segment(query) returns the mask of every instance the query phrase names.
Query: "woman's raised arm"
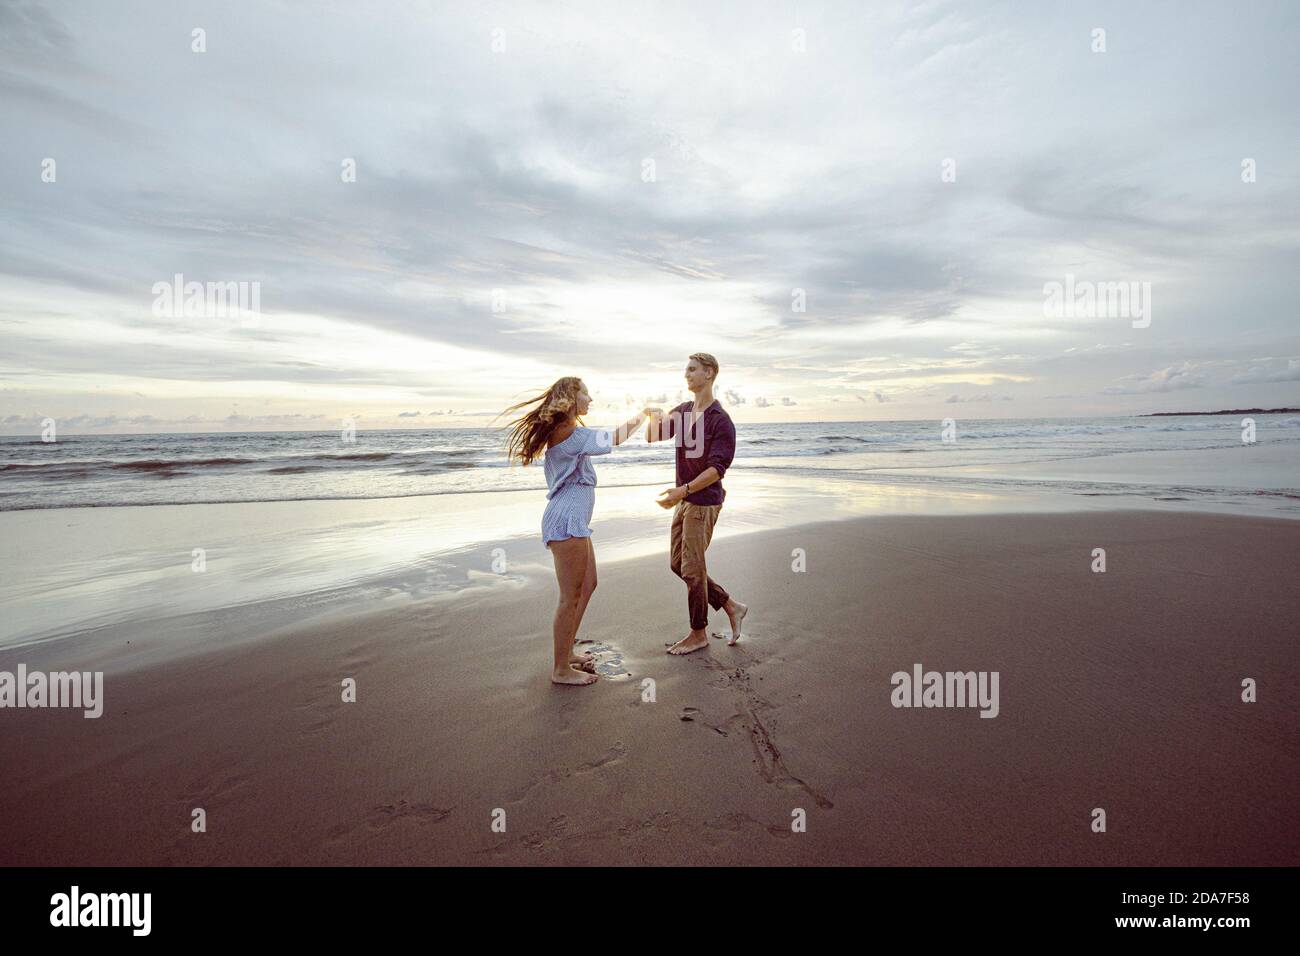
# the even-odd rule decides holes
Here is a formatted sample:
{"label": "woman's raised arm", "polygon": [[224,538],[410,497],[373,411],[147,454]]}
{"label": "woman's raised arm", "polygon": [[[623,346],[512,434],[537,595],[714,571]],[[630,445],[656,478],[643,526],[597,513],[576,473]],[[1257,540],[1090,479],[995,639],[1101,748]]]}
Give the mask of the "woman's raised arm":
{"label": "woman's raised arm", "polygon": [[650,410],[651,409],[647,408],[642,410],[635,416],[613,431],[612,442],[613,446],[618,446],[627,440],[635,430],[639,427],[640,423],[648,417]]}

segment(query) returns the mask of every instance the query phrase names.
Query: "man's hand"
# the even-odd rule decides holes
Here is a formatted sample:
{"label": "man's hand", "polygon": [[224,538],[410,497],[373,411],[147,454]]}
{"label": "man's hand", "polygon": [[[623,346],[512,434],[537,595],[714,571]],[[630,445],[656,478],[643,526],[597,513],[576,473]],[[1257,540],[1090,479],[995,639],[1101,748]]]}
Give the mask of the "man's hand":
{"label": "man's hand", "polygon": [[675,504],[684,499],[687,495],[685,488],[681,486],[667,489],[660,493],[656,500],[659,505],[665,509],[669,509],[675,506]]}

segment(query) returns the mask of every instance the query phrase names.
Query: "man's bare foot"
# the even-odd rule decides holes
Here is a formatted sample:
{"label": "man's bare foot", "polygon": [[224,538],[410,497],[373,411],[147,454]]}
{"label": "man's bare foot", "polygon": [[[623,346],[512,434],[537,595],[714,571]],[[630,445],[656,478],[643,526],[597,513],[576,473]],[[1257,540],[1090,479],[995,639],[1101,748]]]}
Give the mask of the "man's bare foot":
{"label": "man's bare foot", "polygon": [[579,654],[575,653],[571,654],[570,661],[570,666],[578,670],[594,673],[596,661],[594,654],[587,652]]}
{"label": "man's bare foot", "polygon": [[596,675],[582,671],[572,666],[566,668],[554,670],[551,679],[553,683],[569,685],[586,685],[594,683],[598,680]]}
{"label": "man's bare foot", "polygon": [[668,648],[667,653],[678,656],[688,654],[706,647],[708,643],[707,632],[693,632]]}
{"label": "man's bare foot", "polygon": [[727,645],[733,646],[737,644],[742,637],[742,622],[748,612],[748,606],[733,600],[729,603],[734,607],[726,611],[731,625],[732,633]]}

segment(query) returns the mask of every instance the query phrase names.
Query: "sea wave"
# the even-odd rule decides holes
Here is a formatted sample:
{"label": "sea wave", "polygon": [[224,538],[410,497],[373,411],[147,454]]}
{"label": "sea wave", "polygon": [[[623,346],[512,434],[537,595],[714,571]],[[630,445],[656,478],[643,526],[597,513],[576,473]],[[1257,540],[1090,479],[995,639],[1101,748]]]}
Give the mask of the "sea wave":
{"label": "sea wave", "polygon": [[[356,445],[341,442],[337,433],[287,433],[232,435],[71,436],[55,443],[24,439],[0,439],[0,511],[63,507],[399,497],[526,489],[541,485],[540,462],[529,472],[511,464],[497,435],[480,430],[359,431]],[[771,469],[842,475],[914,469],[939,470],[1060,462],[1132,452],[1195,451],[1241,448],[1238,416],[1210,418],[1128,418],[1073,420],[959,420],[956,442],[941,442],[938,421],[781,424],[746,424],[741,427],[733,471]],[[596,461],[602,485],[639,480],[652,471],[671,476],[673,450],[669,444],[649,446],[636,441]],[[1259,448],[1300,450],[1300,416],[1258,416]]]}

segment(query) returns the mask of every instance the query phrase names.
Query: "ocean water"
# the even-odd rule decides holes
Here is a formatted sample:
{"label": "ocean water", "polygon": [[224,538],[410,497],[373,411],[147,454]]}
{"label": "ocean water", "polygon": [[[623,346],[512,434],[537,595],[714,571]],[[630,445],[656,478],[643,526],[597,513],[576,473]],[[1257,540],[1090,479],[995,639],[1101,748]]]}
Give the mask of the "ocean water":
{"label": "ocean water", "polygon": [[[507,466],[499,430],[359,431],[353,444],[332,433],[70,436],[50,445],[30,438],[0,438],[0,648],[52,651],[71,635],[93,636],[96,646],[139,649],[145,630],[163,628],[169,644],[229,641],[322,613],[425,598],[449,599],[554,576],[549,553],[540,544],[540,519],[545,504],[542,468]],[[1256,443],[1243,444],[1238,416],[956,422],[955,441],[944,442],[938,422],[738,424],[738,454],[726,478],[727,500],[715,539],[831,520],[882,515],[955,515],[1127,509],[1184,510],[1300,519],[1300,416],[1282,414],[1256,418]],[[671,513],[655,505],[655,494],[673,481],[673,449],[666,443],[648,446],[639,438],[596,460],[599,488],[592,528],[600,562],[666,553]]]}
{"label": "ocean water", "polygon": [[[1240,503],[1251,511],[1300,512],[1300,415],[1258,415],[1255,444],[1243,444],[1240,416],[1203,416],[957,421],[954,441],[944,441],[938,421],[738,424],[738,448],[733,468],[796,478],[800,473],[865,482],[908,483],[941,492],[944,488],[1049,489],[1075,495],[1123,495],[1214,504]],[[504,432],[494,429],[357,431],[354,442],[344,442],[338,432],[159,434],[62,437],[56,444],[29,437],[0,437],[0,511],[98,506],[385,498],[544,489],[541,466],[508,465],[504,453]],[[672,483],[672,456],[667,444],[648,445],[639,436],[599,461],[599,481],[606,487]]]}

